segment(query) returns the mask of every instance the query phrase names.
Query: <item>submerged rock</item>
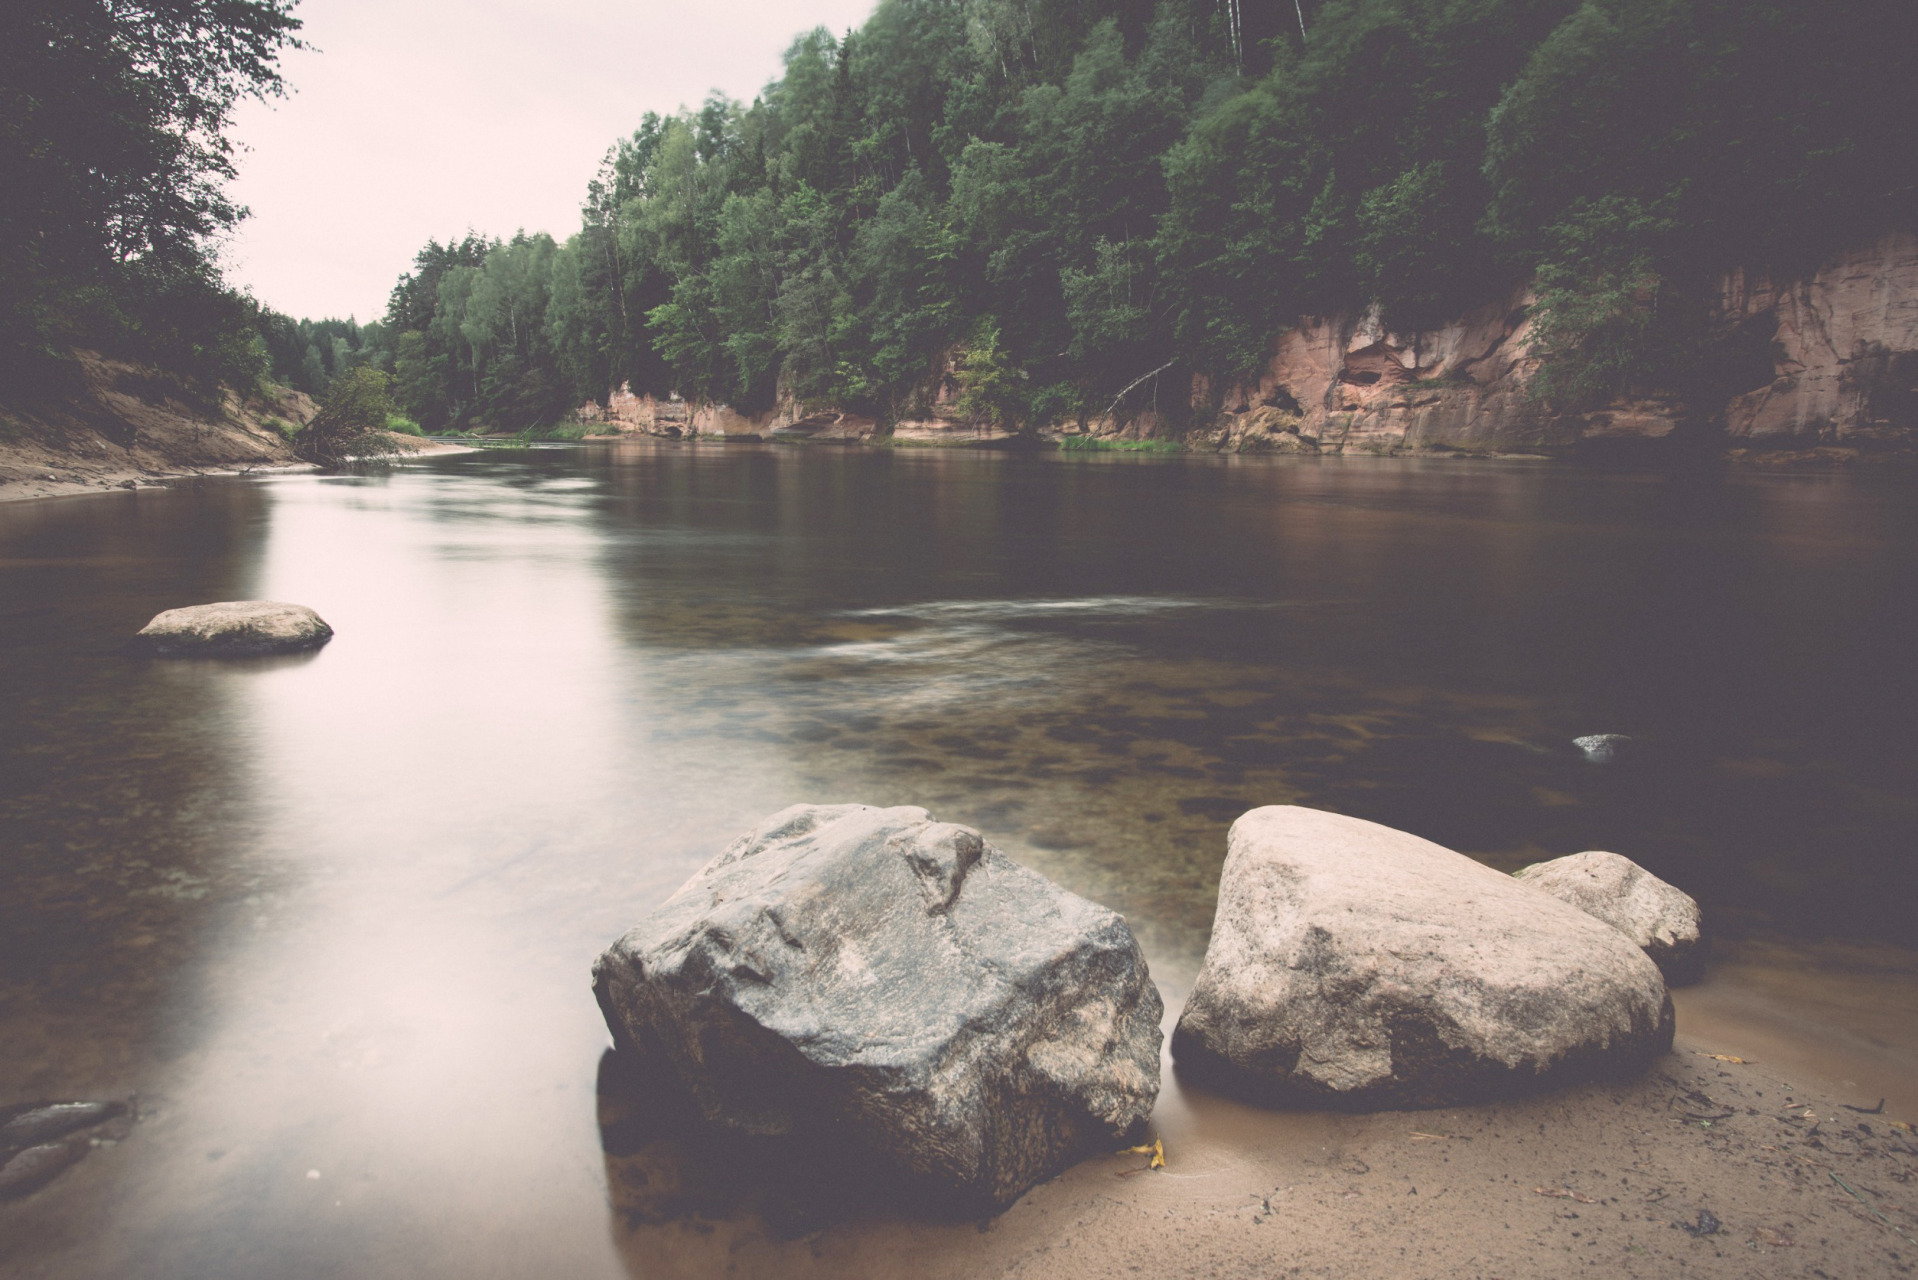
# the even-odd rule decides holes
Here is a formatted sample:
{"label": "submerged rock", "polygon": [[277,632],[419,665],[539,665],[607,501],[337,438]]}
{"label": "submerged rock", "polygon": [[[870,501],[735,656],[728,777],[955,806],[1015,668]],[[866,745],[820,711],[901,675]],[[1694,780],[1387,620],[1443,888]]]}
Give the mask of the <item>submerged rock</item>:
{"label": "submerged rock", "polygon": [[1275,805],[1246,813],[1232,825],[1212,938],[1172,1045],[1182,1071],[1228,1091],[1266,1101],[1355,1108],[1446,1105],[1575,1079],[1635,1072],[1671,1047],[1673,1007],[1657,967],[1613,928],[1451,850],[1379,824],[1304,808]]}
{"label": "submerged rock", "polygon": [[127,1115],[127,1107],[121,1103],[55,1102],[0,1109],[0,1173],[0,1200],[19,1198],[44,1185],[87,1154],[93,1143],[85,1136],[71,1136]]}
{"label": "submerged rock", "polygon": [[165,610],[149,622],[136,636],[136,645],[158,654],[248,655],[294,652],[320,647],[333,637],[333,629],[311,609],[301,605],[264,601],[233,601]]}
{"label": "submerged rock", "polygon": [[1086,1150],[1115,1142],[1146,1121],[1158,1092],[1161,1001],[1125,920],[1017,865],[968,828],[934,821],[922,808],[800,805],[772,816],[732,845],[601,956],[594,969],[596,993],[619,1048],[676,1080],[710,1122],[750,1134],[812,1134],[865,1151],[873,1160],[965,1205],[1003,1206]]}
{"label": "submerged rock", "polygon": [[127,1108],[122,1103],[74,1102],[56,1102],[31,1105],[14,1109],[0,1124],[0,1156],[61,1137],[67,1134],[96,1125],[125,1114]]}
{"label": "submerged rock", "polygon": [[16,1199],[28,1194],[49,1182],[61,1172],[84,1157],[90,1148],[84,1140],[69,1141],[37,1145],[13,1154],[0,1164],[0,1200]]}
{"label": "submerged rock", "polygon": [[1577,747],[1588,761],[1595,763],[1610,763],[1634,740],[1627,735],[1615,734],[1597,734],[1583,736],[1573,739],[1573,745]]}
{"label": "submerged rock", "polygon": [[1617,929],[1651,958],[1672,985],[1697,981],[1702,975],[1704,953],[1699,905],[1693,898],[1619,854],[1601,851],[1587,851],[1527,866],[1514,874],[1519,881],[1567,903]]}

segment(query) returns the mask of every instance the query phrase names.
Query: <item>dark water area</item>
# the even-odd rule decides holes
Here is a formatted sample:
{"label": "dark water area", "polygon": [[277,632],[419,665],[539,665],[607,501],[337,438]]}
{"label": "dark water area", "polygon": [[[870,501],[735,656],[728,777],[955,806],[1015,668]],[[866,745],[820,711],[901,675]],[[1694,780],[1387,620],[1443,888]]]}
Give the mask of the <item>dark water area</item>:
{"label": "dark water area", "polygon": [[[134,1097],[140,1122],[30,1199],[0,1207],[0,1271],[13,1276],[676,1275],[674,1254],[632,1208],[630,1150],[606,1139],[599,1076],[606,1034],[587,986],[592,957],[754,819],[796,801],[920,804],[1133,921],[1169,1000],[1181,998],[1203,952],[1230,819],[1259,803],[1303,803],[1390,823],[1506,868],[1592,847],[1625,853],[1701,899],[1716,932],[1773,976],[1712,1009],[1796,1010],[1800,1031],[1912,1058],[1918,849],[1918,482],[1890,475],[1600,472],[1521,462],[1083,457],[633,443],[452,457],[371,477],[292,476],[0,506],[0,1100]],[[339,633],[318,655],[215,663],[140,659],[122,643],[161,608],[242,597],[311,604]],[[1592,732],[1631,736],[1614,762],[1592,764],[1570,742]]]}

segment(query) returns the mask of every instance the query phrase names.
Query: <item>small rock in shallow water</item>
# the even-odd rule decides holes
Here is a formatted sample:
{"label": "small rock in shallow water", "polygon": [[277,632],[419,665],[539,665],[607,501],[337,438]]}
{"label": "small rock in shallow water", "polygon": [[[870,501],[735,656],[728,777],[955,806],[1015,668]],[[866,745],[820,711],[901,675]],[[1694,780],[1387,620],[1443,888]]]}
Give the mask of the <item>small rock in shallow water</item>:
{"label": "small rock in shallow water", "polygon": [[134,639],[138,646],[160,655],[194,655],[234,656],[293,652],[317,648],[333,638],[333,629],[311,609],[300,605],[266,601],[234,601],[179,608],[159,613]]}
{"label": "small rock in shallow water", "polygon": [[1573,745],[1579,748],[1587,760],[1596,763],[1611,763],[1621,749],[1633,741],[1629,736],[1618,734],[1596,734],[1573,738]]}

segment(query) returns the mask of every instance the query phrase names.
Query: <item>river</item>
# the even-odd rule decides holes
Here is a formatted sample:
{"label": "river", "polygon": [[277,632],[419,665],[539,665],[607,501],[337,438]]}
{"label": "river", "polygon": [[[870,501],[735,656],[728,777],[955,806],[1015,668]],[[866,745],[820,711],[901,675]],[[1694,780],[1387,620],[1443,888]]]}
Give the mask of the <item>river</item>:
{"label": "river", "polygon": [[[1720,947],[1712,979],[1680,997],[1680,1021],[1861,1094],[1918,1107],[1918,661],[1918,481],[1890,474],[1601,471],[1526,461],[1079,456],[629,442],[451,456],[373,476],[209,479],[171,489],[0,505],[0,1098],[136,1098],[140,1123],[28,1201],[0,1208],[0,1272],[39,1276],[671,1275],[689,1226],[628,1214],[602,1144],[594,1081],[608,1037],[587,985],[592,957],[754,819],[796,801],[920,804],[1130,919],[1175,1008],[1203,952],[1229,820],[1258,803],[1306,803],[1400,826],[1505,868],[1590,847],[1624,852],[1700,898]],[[122,645],[156,611],[244,597],[311,604],[339,633],[318,655],[219,663],[138,659]],[[1596,732],[1633,739],[1610,765],[1588,762],[1570,740]],[[1170,1078],[1162,1111],[1190,1108]]]}

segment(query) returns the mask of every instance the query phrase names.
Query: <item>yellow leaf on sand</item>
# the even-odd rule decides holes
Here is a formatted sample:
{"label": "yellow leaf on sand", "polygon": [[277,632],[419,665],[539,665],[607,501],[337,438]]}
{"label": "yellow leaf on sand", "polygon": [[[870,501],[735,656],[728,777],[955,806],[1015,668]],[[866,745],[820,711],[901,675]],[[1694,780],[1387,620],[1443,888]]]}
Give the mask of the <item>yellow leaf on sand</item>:
{"label": "yellow leaf on sand", "polygon": [[1147,1169],[1157,1169],[1165,1166],[1163,1142],[1157,1139],[1150,1145],[1141,1145],[1123,1149],[1119,1154],[1142,1154],[1151,1156]]}
{"label": "yellow leaf on sand", "polygon": [[1736,1056],[1698,1051],[1693,1051],[1696,1055],[1717,1061],[1745,1065],[1749,1064],[1748,1060]]}

